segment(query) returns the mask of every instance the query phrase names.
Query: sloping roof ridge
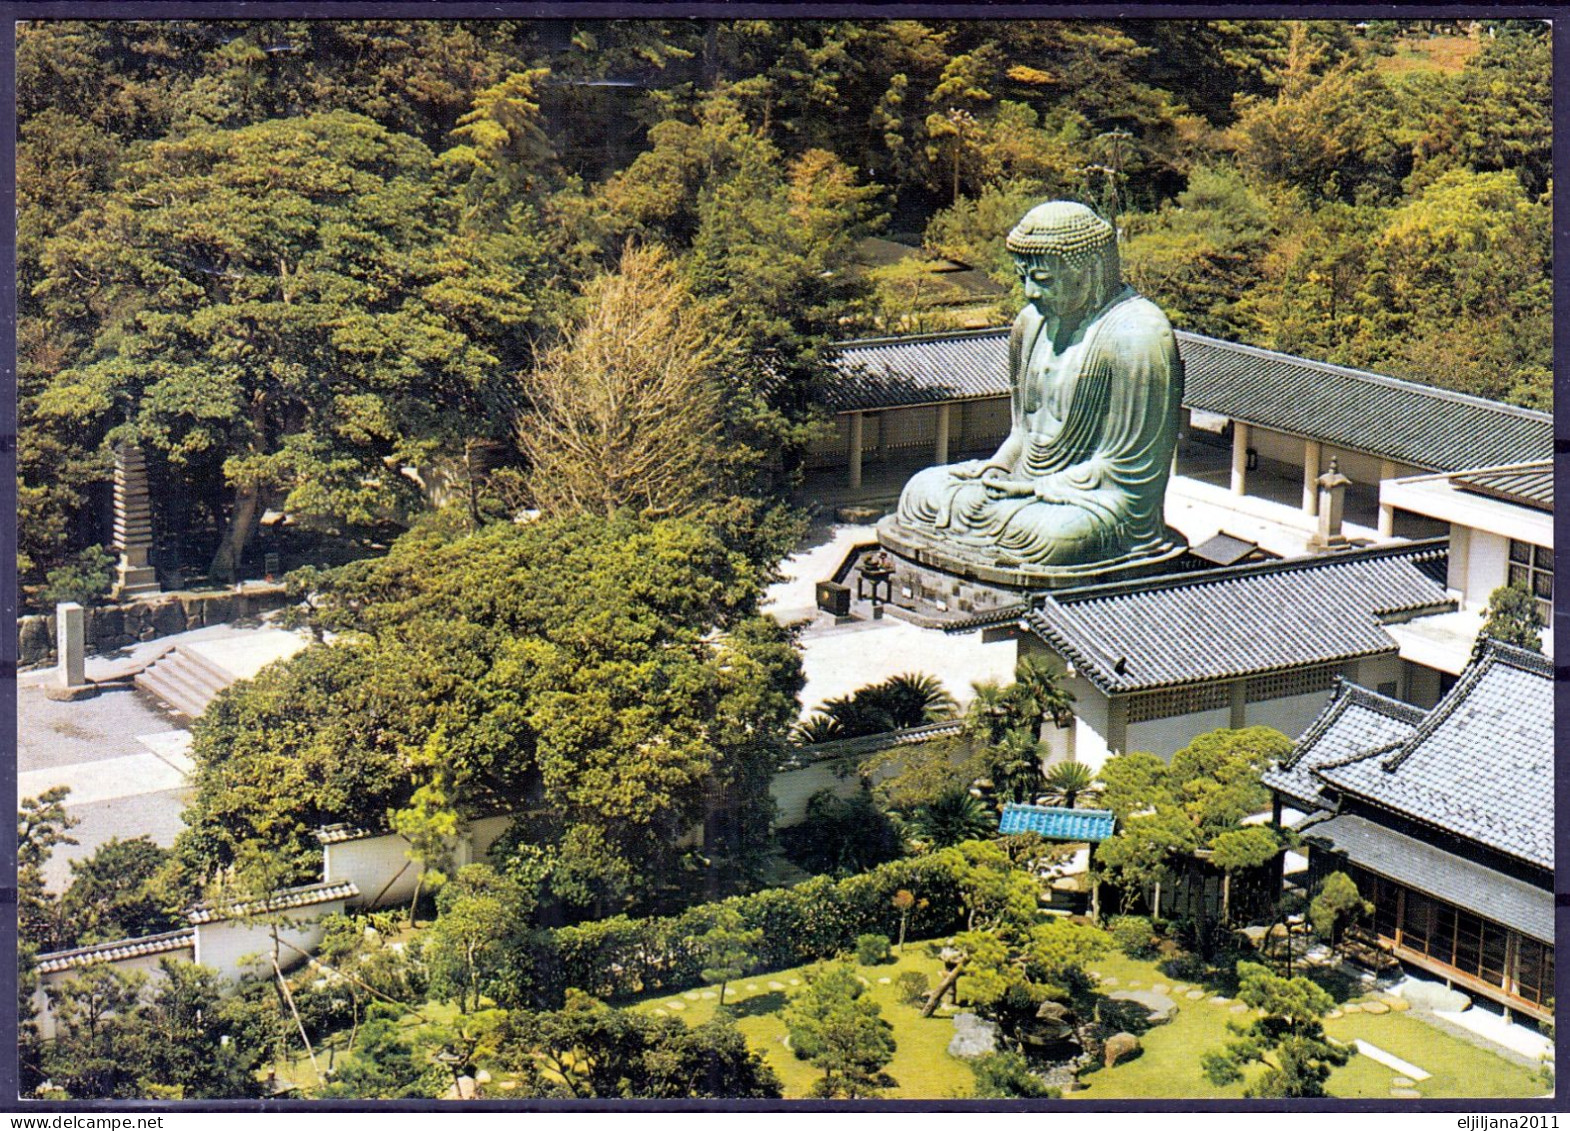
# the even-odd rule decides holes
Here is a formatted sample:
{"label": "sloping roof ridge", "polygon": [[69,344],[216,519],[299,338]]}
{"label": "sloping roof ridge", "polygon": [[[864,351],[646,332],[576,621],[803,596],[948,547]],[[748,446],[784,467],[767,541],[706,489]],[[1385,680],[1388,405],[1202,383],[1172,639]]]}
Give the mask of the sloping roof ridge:
{"label": "sloping roof ridge", "polygon": [[957,340],[967,340],[997,334],[1007,334],[1012,327],[1005,325],[998,327],[953,331],[936,331],[920,334],[887,336],[836,341],[829,343],[827,348],[832,352],[838,353],[855,348],[911,344]]}
{"label": "sloping roof ridge", "polygon": [[1305,731],[1300,736],[1291,755],[1277,764],[1281,770],[1289,770],[1296,766],[1306,754],[1345,713],[1352,706],[1362,707],[1397,721],[1417,726],[1427,714],[1424,709],[1378,692],[1347,680],[1339,674],[1333,677],[1332,699]]}
{"label": "sloping roof ridge", "polygon": [[1325,762],[1310,768],[1310,772],[1324,778],[1323,771],[1347,767],[1399,750],[1405,743],[1407,739],[1397,739],[1350,755],[1342,758]]}
{"label": "sloping roof ridge", "polygon": [[283,910],[291,910],[339,898],[351,898],[360,894],[357,886],[350,880],[319,881],[309,884],[277,889],[258,899],[227,902],[203,901],[191,907],[186,913],[192,924],[201,924],[232,919],[250,914],[259,914]]}
{"label": "sloping roof ridge", "polygon": [[[1102,670],[1113,670],[1118,658],[1099,648],[1081,647],[1059,632],[1043,614],[1040,606],[1029,611],[1024,618],[1032,628],[1043,636],[1065,656],[1080,674],[1084,675],[1097,688],[1109,694],[1115,690],[1114,685],[1102,677]],[[1053,594],[1047,594],[1043,602],[1058,604]]]}
{"label": "sloping roof ridge", "polygon": [[105,941],[36,955],[34,961],[35,967],[42,967],[46,963],[62,968],[77,964],[79,960],[126,948],[135,948],[140,954],[165,949],[177,949],[179,943],[194,937],[195,929],[189,925],[167,932]]}
{"label": "sloping roof ridge", "polygon": [[1326,362],[1256,346],[1214,338],[1188,331],[1174,330],[1176,337],[1239,352],[1306,367],[1449,401],[1502,411],[1527,419],[1552,422],[1551,414],[1440,387],[1347,366]]}
{"label": "sloping roof ridge", "polygon": [[1404,557],[1428,561],[1448,552],[1448,535],[1433,538],[1353,550],[1330,554],[1311,555],[1128,580],[1057,591],[1047,594],[1047,599],[1062,607],[1113,596],[1190,588],[1261,575],[1276,575],[1345,564]]}

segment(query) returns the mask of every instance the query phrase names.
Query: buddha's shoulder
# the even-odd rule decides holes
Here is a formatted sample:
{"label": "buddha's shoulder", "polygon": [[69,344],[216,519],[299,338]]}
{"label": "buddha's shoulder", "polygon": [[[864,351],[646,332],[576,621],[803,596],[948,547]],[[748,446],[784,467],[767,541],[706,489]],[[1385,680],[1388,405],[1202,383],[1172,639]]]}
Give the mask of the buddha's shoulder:
{"label": "buddha's shoulder", "polygon": [[1105,315],[1109,328],[1115,328],[1118,332],[1138,335],[1142,337],[1172,338],[1173,332],[1169,320],[1160,307],[1148,299],[1132,292],[1129,297],[1116,304]]}

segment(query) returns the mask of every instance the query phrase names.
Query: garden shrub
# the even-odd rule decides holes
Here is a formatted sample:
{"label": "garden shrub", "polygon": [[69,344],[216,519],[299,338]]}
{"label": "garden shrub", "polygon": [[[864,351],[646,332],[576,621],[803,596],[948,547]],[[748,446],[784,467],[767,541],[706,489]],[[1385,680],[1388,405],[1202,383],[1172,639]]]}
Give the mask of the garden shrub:
{"label": "garden shrub", "polygon": [[896,980],[902,1002],[914,1005],[922,1004],[930,991],[931,985],[928,975],[920,971],[908,970],[901,973]]}
{"label": "garden shrub", "polygon": [[1108,929],[1115,943],[1123,953],[1131,957],[1140,958],[1148,957],[1152,953],[1154,932],[1150,918],[1139,916],[1117,916],[1110,921]]}
{"label": "garden shrub", "polygon": [[[803,965],[857,949],[859,937],[898,927],[898,913],[891,901],[901,889],[917,893],[922,901],[909,913],[908,934],[918,938],[950,933],[963,928],[964,914],[953,864],[943,856],[903,858],[841,881],[818,875],[792,888],[775,888],[691,908],[677,916],[637,918],[622,916],[551,930],[520,930],[508,943],[497,973],[485,991],[504,1007],[560,1008],[570,987],[608,1001],[699,984],[707,960],[699,939],[712,928],[722,907],[737,910],[743,929],[761,928],[764,936],[749,969],[772,970]],[[889,938],[880,936],[886,953]]]}
{"label": "garden shrub", "polygon": [[887,962],[890,958],[890,939],[883,934],[870,933],[857,936],[855,942],[855,952],[858,963],[865,965],[877,965]]}

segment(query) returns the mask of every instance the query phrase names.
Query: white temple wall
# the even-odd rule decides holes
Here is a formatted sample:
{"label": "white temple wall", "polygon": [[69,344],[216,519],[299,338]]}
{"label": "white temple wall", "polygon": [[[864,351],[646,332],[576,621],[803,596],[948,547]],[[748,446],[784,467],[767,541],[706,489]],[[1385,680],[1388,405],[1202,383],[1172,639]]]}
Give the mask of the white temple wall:
{"label": "white temple wall", "polygon": [[[260,917],[252,921],[234,920],[200,924],[196,928],[196,942],[193,961],[213,969],[220,977],[233,980],[270,969],[272,942],[270,925]],[[278,957],[280,967],[286,970],[304,961],[303,952],[314,953],[323,935],[321,917],[344,910],[345,902],[342,898],[279,914],[278,936],[281,944]],[[260,965],[243,961],[247,959],[260,959]]]}
{"label": "white temple wall", "polygon": [[1230,707],[1221,708],[1128,724],[1125,751],[1141,751],[1156,754],[1169,762],[1174,753],[1202,734],[1229,726],[1231,720]]}

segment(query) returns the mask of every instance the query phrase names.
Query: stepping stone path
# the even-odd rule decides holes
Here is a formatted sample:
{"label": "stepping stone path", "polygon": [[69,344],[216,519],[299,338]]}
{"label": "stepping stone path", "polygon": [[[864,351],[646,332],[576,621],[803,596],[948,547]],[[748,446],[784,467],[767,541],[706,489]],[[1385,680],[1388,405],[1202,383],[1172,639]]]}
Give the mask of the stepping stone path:
{"label": "stepping stone path", "polygon": [[1190,989],[1184,996],[1189,1000],[1200,1000],[1206,996],[1204,991],[1199,989]]}
{"label": "stepping stone path", "polygon": [[1359,1013],[1363,1011],[1362,1005],[1355,1003],[1348,1003],[1342,1007],[1343,1013],[1348,1014]]}
{"label": "stepping stone path", "polygon": [[1400,997],[1393,996],[1381,999],[1393,1012],[1403,1012],[1411,1009],[1411,1003]]}
{"label": "stepping stone path", "polygon": [[703,991],[700,996],[704,1000],[713,1000],[717,998],[717,994],[711,991]]}
{"label": "stepping stone path", "polygon": [[1415,1087],[1415,1081],[1409,1078],[1402,1076],[1397,1076],[1392,1078],[1391,1083],[1391,1088],[1411,1088]]}
{"label": "stepping stone path", "polygon": [[695,1001],[700,999],[700,994],[696,991],[689,991],[683,994],[683,997],[690,1001]]}
{"label": "stepping stone path", "polygon": [[789,979],[789,984],[792,986],[798,986],[802,984],[800,979],[794,977]]}
{"label": "stepping stone path", "polygon": [[681,1011],[685,1009],[685,1003],[680,1001],[672,1001],[667,1003],[667,1008],[674,1011]]}
{"label": "stepping stone path", "polygon": [[759,988],[756,984],[748,984],[745,989],[749,992],[757,992]]}
{"label": "stepping stone path", "polygon": [[653,1016],[660,1017],[668,1016],[667,1011],[661,1008],[654,1008],[651,1012]]}
{"label": "stepping stone path", "polygon": [[1398,1088],[1392,1088],[1389,1093],[1392,1098],[1415,1099],[1422,1098],[1421,1093],[1414,1089]]}
{"label": "stepping stone path", "polygon": [[1209,999],[1211,1005],[1226,1005],[1231,1004],[1231,999],[1225,997],[1220,995],[1217,995]]}
{"label": "stepping stone path", "polygon": [[1153,992],[1160,994],[1167,994],[1173,991],[1171,988],[1164,984],[1157,983],[1151,987]]}
{"label": "stepping stone path", "polygon": [[1181,994],[1192,988],[1186,984],[1179,983],[1171,988],[1170,992],[1176,994]]}
{"label": "stepping stone path", "polygon": [[857,975],[858,981],[864,986],[870,988],[872,984],[865,976]]}
{"label": "stepping stone path", "polygon": [[1120,984],[1118,978],[1114,976],[1108,976],[1101,979],[1101,984],[1105,986],[1116,986]]}
{"label": "stepping stone path", "polygon": [[1390,1006],[1382,1001],[1375,1000],[1366,1002],[1362,1004],[1362,1012],[1367,1014],[1380,1015],[1390,1012]]}
{"label": "stepping stone path", "polygon": [[1242,1003],[1237,1003],[1230,1006],[1229,1012],[1234,1014],[1246,1012],[1249,1007]]}
{"label": "stepping stone path", "polygon": [[770,981],[767,983],[769,990],[782,990],[786,988],[784,984],[778,981]]}
{"label": "stepping stone path", "polygon": [[891,984],[892,980],[890,977],[885,976],[877,979],[879,985],[886,985]]}
{"label": "stepping stone path", "polygon": [[1344,1015],[1340,1009],[1331,1009],[1325,1016],[1325,1020],[1334,1020],[1339,1018]]}

